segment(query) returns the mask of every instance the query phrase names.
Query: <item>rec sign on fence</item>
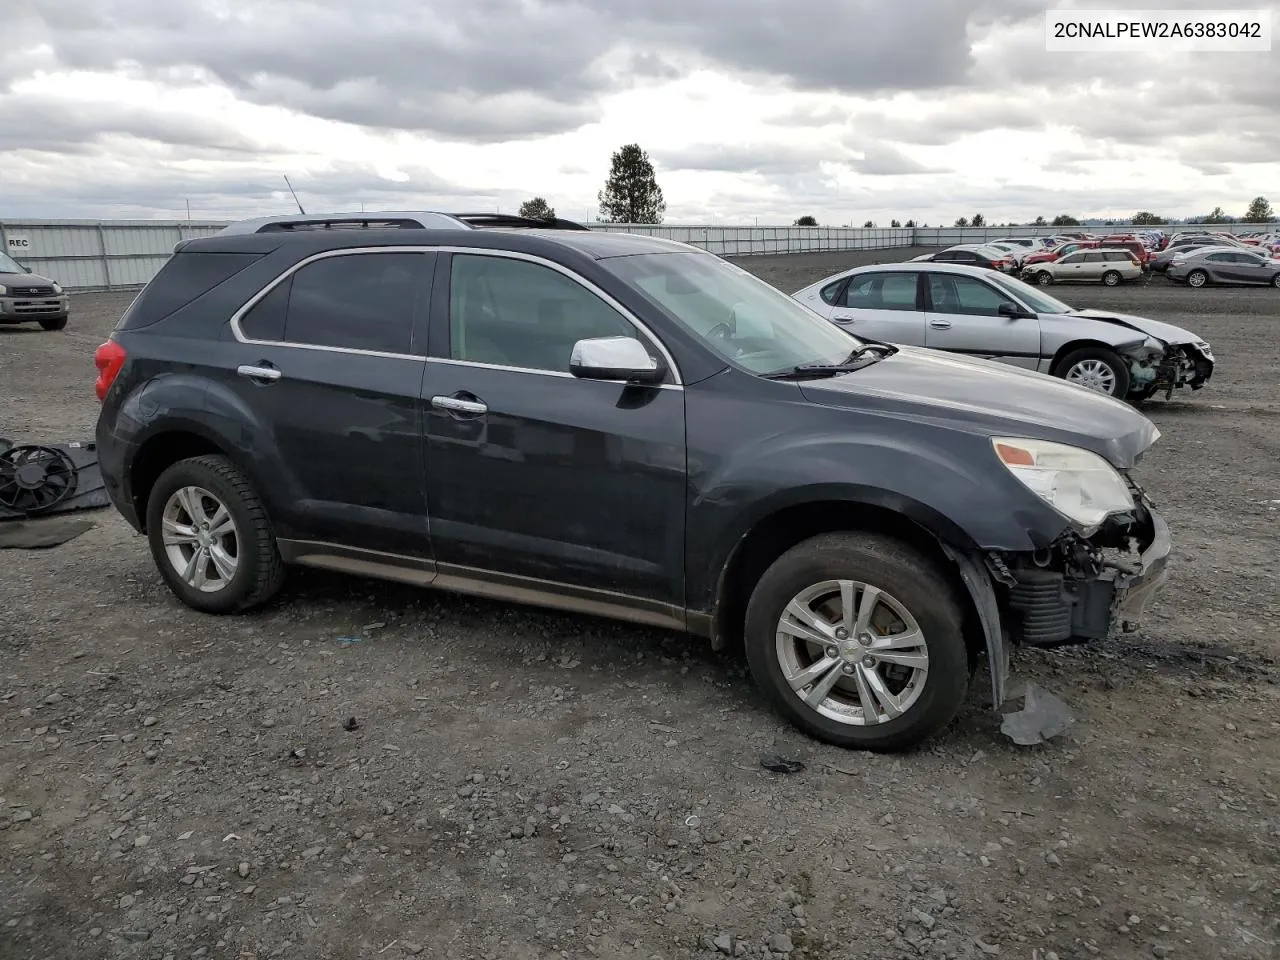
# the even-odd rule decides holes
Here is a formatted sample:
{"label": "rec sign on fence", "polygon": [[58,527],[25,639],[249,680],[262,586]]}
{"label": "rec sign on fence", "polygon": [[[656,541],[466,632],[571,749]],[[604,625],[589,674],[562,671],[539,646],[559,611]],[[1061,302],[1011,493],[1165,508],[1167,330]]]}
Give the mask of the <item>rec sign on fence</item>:
{"label": "rec sign on fence", "polygon": [[11,255],[15,255],[29,253],[31,248],[31,243],[29,238],[24,236],[7,236],[5,251]]}

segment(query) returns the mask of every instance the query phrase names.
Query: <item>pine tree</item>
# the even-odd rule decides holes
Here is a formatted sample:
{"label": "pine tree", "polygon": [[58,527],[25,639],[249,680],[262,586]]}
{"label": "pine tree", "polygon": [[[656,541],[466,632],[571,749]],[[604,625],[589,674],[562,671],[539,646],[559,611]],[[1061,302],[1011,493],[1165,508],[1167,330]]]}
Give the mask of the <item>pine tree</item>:
{"label": "pine tree", "polygon": [[653,166],[646,152],[642,151],[638,144],[628,144],[612,154],[610,173],[604,189],[598,193],[602,221],[616,223],[661,224],[666,207],[664,196],[656,180]]}

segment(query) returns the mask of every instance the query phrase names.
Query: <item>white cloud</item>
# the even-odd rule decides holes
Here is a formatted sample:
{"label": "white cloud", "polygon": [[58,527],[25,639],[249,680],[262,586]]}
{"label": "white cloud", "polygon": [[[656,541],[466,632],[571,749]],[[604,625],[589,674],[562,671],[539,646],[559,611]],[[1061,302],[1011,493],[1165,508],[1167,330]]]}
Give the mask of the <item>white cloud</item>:
{"label": "white cloud", "polygon": [[176,216],[189,200],[201,217],[250,216],[292,207],[282,176],[288,174],[308,209],[415,207],[509,211],[536,193],[572,219],[592,216],[614,149],[638,141],[654,159],[672,222],[788,222],[810,213],[826,224],[903,219],[942,223],[979,212],[994,222],[1060,214],[1123,216],[1140,209],[1193,215],[1219,205],[1234,213],[1280,180],[1280,62],[1271,54],[1102,55],[1045,53],[1042,10],[1020,0],[938,0],[886,7],[882,3],[755,0],[656,0],[640,5],[613,0],[384,0],[373,10],[341,0],[277,0],[254,7],[207,0],[36,0],[41,12],[13,15],[0,51],[0,149],[5,159],[0,216]]}

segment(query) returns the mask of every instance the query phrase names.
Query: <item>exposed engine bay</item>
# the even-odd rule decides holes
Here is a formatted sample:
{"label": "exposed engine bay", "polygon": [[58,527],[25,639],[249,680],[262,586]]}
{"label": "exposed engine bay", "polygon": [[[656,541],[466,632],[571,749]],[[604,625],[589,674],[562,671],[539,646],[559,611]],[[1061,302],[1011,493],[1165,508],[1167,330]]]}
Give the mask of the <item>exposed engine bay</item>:
{"label": "exposed engine bay", "polygon": [[1146,398],[1162,392],[1168,400],[1176,388],[1187,387],[1193,390],[1200,390],[1213,374],[1213,362],[1207,346],[1186,344],[1165,346],[1150,338],[1142,346],[1132,350],[1121,351],[1129,361],[1131,384],[1130,391]]}
{"label": "exposed engine bay", "polygon": [[1089,538],[1070,528],[1045,548],[1030,554],[988,553],[986,561],[1012,642],[1037,647],[1053,647],[1105,639],[1115,624],[1128,633],[1135,629],[1147,597],[1163,582],[1170,543],[1167,528],[1151,509],[1146,495],[1131,477],[1125,476],[1136,506],[1133,511],[1109,516]]}

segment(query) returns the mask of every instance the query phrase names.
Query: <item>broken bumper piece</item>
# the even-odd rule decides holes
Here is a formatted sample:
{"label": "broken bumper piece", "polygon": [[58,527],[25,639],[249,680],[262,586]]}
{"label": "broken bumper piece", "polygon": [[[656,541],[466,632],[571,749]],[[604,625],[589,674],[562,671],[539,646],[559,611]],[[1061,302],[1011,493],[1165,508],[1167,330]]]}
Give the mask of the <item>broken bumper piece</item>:
{"label": "broken bumper piece", "polygon": [[1147,605],[1167,579],[1172,537],[1165,520],[1153,510],[1144,510],[1141,552],[1136,557],[1106,558],[1103,550],[1082,540],[1062,547],[1064,562],[1042,566],[1025,564],[1005,569],[1006,607],[1011,631],[1020,644],[1037,647],[1052,647],[1104,639],[1115,625],[1129,633],[1137,628]]}

